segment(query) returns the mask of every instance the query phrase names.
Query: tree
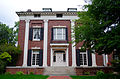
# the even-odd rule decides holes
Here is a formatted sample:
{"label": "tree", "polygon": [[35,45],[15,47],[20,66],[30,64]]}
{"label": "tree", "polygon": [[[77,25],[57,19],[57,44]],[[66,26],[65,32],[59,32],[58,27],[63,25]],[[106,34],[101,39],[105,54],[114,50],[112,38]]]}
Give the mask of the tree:
{"label": "tree", "polygon": [[[94,50],[99,54],[104,54],[102,53],[108,54],[112,53],[114,50],[119,57],[119,59],[120,59],[120,0],[89,0],[91,1],[90,4],[84,6],[84,10],[85,9],[88,11],[78,12],[78,15],[80,19],[76,20],[76,25],[74,29],[75,37],[76,38],[75,41],[76,43],[84,41],[84,45],[83,46],[84,48],[88,48],[92,53],[92,50]],[[113,66],[115,67],[115,70],[119,70],[120,66],[120,60],[119,61],[118,59],[117,62],[113,62]]]}
{"label": "tree", "polygon": [[15,45],[17,41],[16,38],[17,40],[16,36],[17,38],[17,33],[19,32],[16,32],[17,30],[14,31],[14,28],[10,28],[7,26],[5,25],[7,24],[4,24],[0,23],[0,70],[1,68],[0,73],[4,73],[3,72],[6,65],[15,65],[17,60],[17,58],[21,51],[19,47],[20,46],[17,46]]}
{"label": "tree", "polygon": [[120,9],[119,4],[120,6],[120,1],[118,0],[91,0],[91,4],[86,5],[84,6],[87,11],[77,13],[79,14],[77,15],[81,18],[77,20],[76,21],[76,27],[74,29],[76,39],[75,42],[79,42],[84,41],[84,46],[87,48],[91,49],[95,49],[98,53],[103,54],[101,53],[105,53],[109,54],[115,49],[118,51],[116,52],[120,52],[120,46],[119,42],[120,44],[119,38],[120,40],[120,14],[119,16]]}

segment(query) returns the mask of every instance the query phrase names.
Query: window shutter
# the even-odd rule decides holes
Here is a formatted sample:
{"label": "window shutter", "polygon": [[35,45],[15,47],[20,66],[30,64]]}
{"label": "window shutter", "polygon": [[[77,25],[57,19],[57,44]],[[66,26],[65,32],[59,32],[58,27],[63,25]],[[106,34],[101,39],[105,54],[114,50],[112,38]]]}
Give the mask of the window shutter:
{"label": "window shutter", "polygon": [[43,51],[44,50],[40,49],[39,54],[39,66],[42,66],[43,64]]}
{"label": "window shutter", "polygon": [[30,28],[29,31],[29,40],[31,40],[32,42],[33,34],[33,28]]}
{"label": "window shutter", "polygon": [[40,40],[43,40],[44,36],[44,28],[41,28],[40,33]]}
{"label": "window shutter", "polygon": [[51,28],[51,40],[53,40],[53,28]]}
{"label": "window shutter", "polygon": [[80,66],[80,49],[77,49],[76,52],[76,62],[77,66]]}
{"label": "window shutter", "polygon": [[66,39],[68,42],[68,29],[66,27]]}
{"label": "window shutter", "polygon": [[31,58],[32,50],[30,50],[32,49],[28,50],[28,58],[27,65],[30,66],[31,66]]}
{"label": "window shutter", "polygon": [[87,50],[88,58],[88,66],[92,66],[92,58],[90,50]]}

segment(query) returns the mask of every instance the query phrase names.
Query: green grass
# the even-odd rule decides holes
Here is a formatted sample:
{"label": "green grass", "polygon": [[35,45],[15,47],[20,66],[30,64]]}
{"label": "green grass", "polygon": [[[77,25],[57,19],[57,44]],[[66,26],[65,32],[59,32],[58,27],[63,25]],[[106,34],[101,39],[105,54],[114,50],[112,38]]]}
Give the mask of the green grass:
{"label": "green grass", "polygon": [[37,75],[0,75],[0,79],[46,79],[50,76]]}
{"label": "green grass", "polygon": [[96,79],[96,76],[69,76],[73,79]]}

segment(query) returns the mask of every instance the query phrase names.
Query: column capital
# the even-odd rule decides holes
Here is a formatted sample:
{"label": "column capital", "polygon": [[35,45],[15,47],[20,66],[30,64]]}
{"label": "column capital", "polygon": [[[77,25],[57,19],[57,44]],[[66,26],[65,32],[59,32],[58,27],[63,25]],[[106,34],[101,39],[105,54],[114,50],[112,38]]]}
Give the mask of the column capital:
{"label": "column capital", "polygon": [[31,21],[29,19],[25,19],[26,23],[29,23]]}
{"label": "column capital", "polygon": [[45,19],[44,22],[48,22],[48,19]]}

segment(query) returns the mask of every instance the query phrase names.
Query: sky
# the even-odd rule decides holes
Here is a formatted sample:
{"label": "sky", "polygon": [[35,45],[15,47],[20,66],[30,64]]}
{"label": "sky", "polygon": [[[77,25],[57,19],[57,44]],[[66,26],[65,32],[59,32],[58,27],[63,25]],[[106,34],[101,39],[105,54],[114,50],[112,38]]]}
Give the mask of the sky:
{"label": "sky", "polygon": [[87,3],[84,2],[84,0],[0,0],[0,22],[1,22],[11,27],[13,27],[15,22],[15,21],[19,21],[19,18],[16,13],[18,11],[28,11],[26,10],[31,9],[33,11],[42,11],[42,8],[52,8],[52,11],[67,11],[67,8],[77,8],[79,12],[80,11],[82,10],[81,7],[82,6]]}

